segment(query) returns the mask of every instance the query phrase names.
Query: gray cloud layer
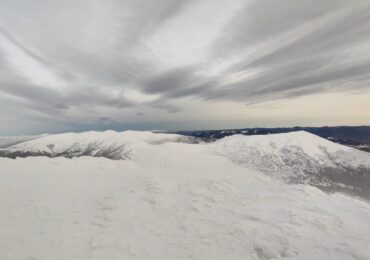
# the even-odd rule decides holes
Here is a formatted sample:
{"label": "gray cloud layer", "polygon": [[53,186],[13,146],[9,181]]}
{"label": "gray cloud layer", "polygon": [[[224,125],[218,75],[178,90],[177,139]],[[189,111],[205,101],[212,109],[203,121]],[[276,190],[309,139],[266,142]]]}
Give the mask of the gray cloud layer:
{"label": "gray cloud layer", "polygon": [[[241,103],[253,103],[331,91],[350,91],[370,88],[370,2],[366,0],[278,0],[261,0],[238,1],[238,8],[228,9],[228,1],[189,0],[185,1],[159,0],[148,1],[140,0],[116,0],[38,1],[10,0],[0,2],[0,119],[9,124],[7,131],[20,128],[18,121],[41,123],[34,130],[43,131],[45,125],[58,122],[67,126],[99,124],[132,122],[145,119],[148,112],[158,111],[170,115],[179,112],[178,100],[183,98],[211,102],[227,101]],[[186,53],[202,38],[207,42],[192,53]],[[211,28],[212,20],[218,22],[216,30]],[[197,24],[207,24],[197,30]],[[209,29],[206,21],[210,21]]]}

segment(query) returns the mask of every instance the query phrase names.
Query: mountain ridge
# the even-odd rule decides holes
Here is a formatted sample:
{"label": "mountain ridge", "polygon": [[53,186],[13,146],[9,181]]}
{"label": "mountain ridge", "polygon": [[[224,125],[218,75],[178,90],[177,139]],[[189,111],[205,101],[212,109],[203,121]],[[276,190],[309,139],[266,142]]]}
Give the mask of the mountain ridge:
{"label": "mountain ridge", "polygon": [[195,159],[189,154],[205,154],[210,153],[227,159],[233,163],[249,169],[253,169],[269,175],[288,183],[303,183],[330,190],[339,190],[364,197],[370,199],[370,154],[350,147],[335,143],[305,131],[264,135],[257,135],[249,136],[236,134],[211,142],[202,142],[199,138],[165,133],[154,133],[146,131],[127,131],[119,132],[113,131],[97,132],[92,131],[80,133],[69,133],[44,136],[8,147],[0,150],[0,156],[9,158],[42,156],[51,157],[63,157],[70,158],[87,156],[94,157],[103,157],[114,160],[120,160],[133,161],[139,164],[145,164],[149,167],[161,167],[173,160],[179,161],[175,158],[170,159],[168,154],[179,157],[186,163],[191,163]]}
{"label": "mountain ridge", "polygon": [[298,126],[294,127],[289,127],[263,128],[259,127],[253,128],[228,129],[212,130],[203,130],[181,131],[174,132],[182,135],[198,137],[207,142],[214,141],[224,137],[236,134],[251,135],[263,135],[293,132],[302,130],[319,136],[328,140],[364,151],[370,152],[370,126],[335,126],[313,127],[303,127]]}

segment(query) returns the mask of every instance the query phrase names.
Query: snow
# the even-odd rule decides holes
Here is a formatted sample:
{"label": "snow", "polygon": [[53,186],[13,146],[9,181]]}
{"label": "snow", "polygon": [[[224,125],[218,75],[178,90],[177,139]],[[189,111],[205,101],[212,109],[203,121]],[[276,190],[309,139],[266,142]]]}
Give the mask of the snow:
{"label": "snow", "polygon": [[253,147],[257,149],[266,153],[271,153],[271,152],[284,149],[288,147],[295,146],[301,147],[308,156],[319,159],[320,156],[325,155],[323,150],[319,147],[324,147],[330,152],[335,152],[339,150],[347,151],[351,149],[345,146],[334,143],[322,138],[307,132],[303,131],[299,131],[295,132],[287,133],[264,135],[247,136],[241,135],[237,135],[229,136],[219,140],[217,143],[225,144],[233,146],[239,146],[239,144],[246,145]]}
{"label": "snow", "polygon": [[[353,152],[351,148],[342,147],[303,133],[257,137],[232,136],[210,144],[192,144],[179,135],[156,134],[148,132],[94,132],[49,136],[16,145],[20,149],[47,149],[50,143],[58,151],[69,148],[72,142],[84,147],[94,141],[102,146],[120,143],[130,150],[130,157],[125,160],[113,160],[93,157],[63,158],[33,157],[13,159],[0,158],[0,259],[31,259],[35,260],[72,259],[280,259],[370,259],[370,205],[368,201],[338,193],[328,194],[310,185],[288,184],[247,164],[248,157],[231,158],[246,150],[247,143],[253,147],[259,147],[261,152],[277,154],[288,147],[299,147],[305,154],[320,160],[327,154],[316,146],[324,146],[331,154]],[[364,155],[355,153],[354,157],[364,159]],[[241,159],[244,163],[234,163]]]}
{"label": "snow", "polygon": [[5,150],[12,153],[19,152],[26,154],[32,154],[53,156],[65,156],[67,155],[71,157],[75,156],[88,155],[100,157],[107,157],[113,159],[127,159],[132,148],[132,146],[138,146],[148,144],[153,144],[157,145],[168,142],[192,142],[192,138],[174,134],[158,134],[146,131],[127,131],[121,132],[111,131],[99,132],[91,131],[91,132],[59,134],[46,136],[12,146]]}
{"label": "snow", "polygon": [[19,143],[25,142],[34,139],[39,138],[46,135],[41,135],[43,136],[10,136],[8,137],[4,136],[0,136],[0,149],[15,145]]}
{"label": "snow", "polygon": [[246,165],[260,170],[269,171],[275,171],[279,170],[294,171],[304,170],[313,172],[318,170],[321,167],[338,167],[338,166],[355,168],[358,167],[370,167],[370,154],[355,149],[331,142],[325,139],[304,131],[298,131],[296,132],[255,136],[234,135],[218,140],[212,145],[213,149],[216,153],[227,157],[234,162]]}
{"label": "snow", "polygon": [[[331,167],[341,164],[347,167],[357,167],[361,166],[370,167],[370,154],[332,142],[304,131],[257,136],[234,135],[226,137],[207,146],[216,153],[227,157],[235,162],[243,163],[261,170],[268,170],[287,169],[297,165],[301,168],[326,166]],[[2,150],[9,153],[18,153],[39,155],[72,157],[86,155],[116,159],[128,159],[139,150],[146,150],[148,146],[169,143],[194,143],[199,142],[195,138],[172,134],[155,133],[142,131],[126,131],[122,132],[110,131],[100,132],[70,133],[44,136],[8,147]],[[311,165],[300,165],[303,161]]]}

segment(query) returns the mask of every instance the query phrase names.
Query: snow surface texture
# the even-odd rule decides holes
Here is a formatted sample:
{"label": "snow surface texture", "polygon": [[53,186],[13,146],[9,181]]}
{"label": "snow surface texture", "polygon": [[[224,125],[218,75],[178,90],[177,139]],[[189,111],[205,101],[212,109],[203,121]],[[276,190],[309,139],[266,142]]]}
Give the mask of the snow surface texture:
{"label": "snow surface texture", "polygon": [[[288,134],[266,136],[262,138],[234,136],[209,144],[192,144],[181,136],[143,132],[105,132],[98,135],[91,132],[82,134],[69,134],[44,137],[11,147],[11,149],[23,149],[29,152],[46,151],[53,144],[53,153],[58,153],[74,144],[89,146],[94,141],[104,148],[119,144],[124,146],[125,160],[114,160],[84,156],[71,159],[63,158],[33,157],[13,159],[0,158],[0,259],[35,259],[39,260],[70,259],[267,259],[370,259],[370,206],[369,201],[339,193],[326,193],[310,185],[289,183],[278,176],[291,175],[283,170],[295,171],[294,165],[287,168],[280,167],[286,156],[293,156],[296,147],[307,158],[326,165],[345,157],[345,162],[340,161],[340,165],[364,167],[369,164],[369,157],[350,148],[339,146],[303,132]],[[275,168],[259,169],[262,164],[249,148],[258,147],[258,154],[270,158]],[[294,151],[284,153],[285,149]]]}

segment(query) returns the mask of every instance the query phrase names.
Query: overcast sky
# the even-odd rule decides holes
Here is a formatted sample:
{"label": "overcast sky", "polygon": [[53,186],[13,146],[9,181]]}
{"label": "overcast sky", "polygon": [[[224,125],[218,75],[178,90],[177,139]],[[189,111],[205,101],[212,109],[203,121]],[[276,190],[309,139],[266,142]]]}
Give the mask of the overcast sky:
{"label": "overcast sky", "polygon": [[322,125],[351,125],[370,124],[370,1],[364,0],[149,0],[1,0],[0,5],[0,135],[10,135],[73,131],[113,129],[201,129],[263,126]]}

